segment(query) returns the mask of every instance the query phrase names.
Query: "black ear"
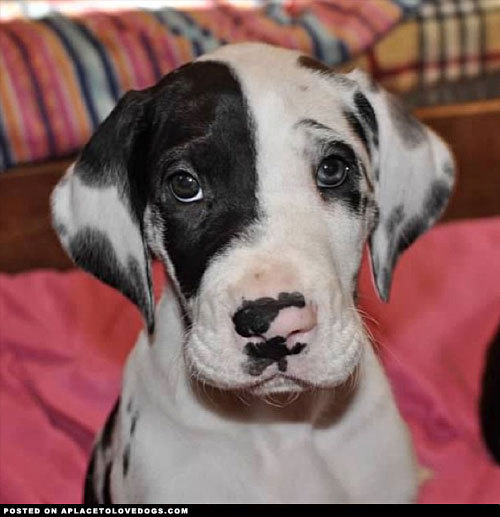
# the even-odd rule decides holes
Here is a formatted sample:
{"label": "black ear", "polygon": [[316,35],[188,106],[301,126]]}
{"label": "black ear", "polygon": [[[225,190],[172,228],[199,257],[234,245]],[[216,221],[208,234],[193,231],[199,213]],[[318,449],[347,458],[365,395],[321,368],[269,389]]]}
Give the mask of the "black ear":
{"label": "black ear", "polygon": [[389,93],[377,87],[361,71],[355,71],[347,76],[357,84],[353,94],[353,104],[366,133],[370,139],[375,175],[374,179],[375,199],[378,209],[378,220],[370,238],[370,250],[375,282],[380,298],[388,300],[393,270],[401,253],[420,235],[432,226],[442,214],[450,196],[454,182],[454,161],[449,149],[437,135],[407,112],[400,102]]}
{"label": "black ear", "polygon": [[83,150],[77,161],[72,165],[56,187],[52,195],[52,211],[54,227],[63,245],[76,264],[106,283],[120,291],[138,306],[144,317],[150,334],[154,329],[154,310],[149,253],[144,238],[144,214],[147,198],[147,176],[143,164],[148,128],[145,115],[148,101],[148,92],[133,92],[125,95],[107,118],[99,127]]}

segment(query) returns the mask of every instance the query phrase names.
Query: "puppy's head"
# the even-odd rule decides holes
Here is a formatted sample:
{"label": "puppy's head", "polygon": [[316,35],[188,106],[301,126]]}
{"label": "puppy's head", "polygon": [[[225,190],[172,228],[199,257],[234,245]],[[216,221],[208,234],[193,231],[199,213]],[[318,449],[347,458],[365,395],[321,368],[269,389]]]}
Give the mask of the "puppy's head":
{"label": "puppy's head", "polygon": [[76,263],[129,297],[141,309],[151,333],[155,325],[150,273],[150,256],[163,260],[191,322],[184,349],[187,365],[208,383],[227,389],[245,388],[260,393],[301,390],[306,387],[332,387],[345,381],[353,373],[367,340],[353,302],[364,242],[369,241],[376,288],[383,299],[388,297],[392,272],[400,253],[437,220],[447,201],[453,184],[453,161],[442,140],[402,109],[399,103],[358,71],[342,76],[295,52],[257,44],[226,46],[165,76],[154,88],[128,93],[104,121],[52,195],[55,226],[64,245]]}

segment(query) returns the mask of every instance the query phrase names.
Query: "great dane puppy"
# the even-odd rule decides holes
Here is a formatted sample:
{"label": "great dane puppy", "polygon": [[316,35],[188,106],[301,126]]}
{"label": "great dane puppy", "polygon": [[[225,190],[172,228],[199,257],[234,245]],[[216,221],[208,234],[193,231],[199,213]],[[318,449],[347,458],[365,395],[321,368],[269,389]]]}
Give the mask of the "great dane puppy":
{"label": "great dane puppy", "polygon": [[[388,299],[392,272],[400,253],[437,220],[449,198],[453,181],[453,160],[441,139],[403,110],[399,103],[360,72],[341,75],[297,52],[259,44],[228,45],[174,71],[150,89],[128,92],[98,129],[55,190],[52,202],[55,229],[75,263],[125,294],[142,310],[146,324],[126,364],[121,397],[97,440],[86,480],[85,502],[248,503],[412,502],[417,494],[417,468],[409,435],[355,307],[356,280],[366,240],[369,244],[374,279],[381,298]],[[163,261],[170,281],[155,312],[150,267],[152,256]]]}

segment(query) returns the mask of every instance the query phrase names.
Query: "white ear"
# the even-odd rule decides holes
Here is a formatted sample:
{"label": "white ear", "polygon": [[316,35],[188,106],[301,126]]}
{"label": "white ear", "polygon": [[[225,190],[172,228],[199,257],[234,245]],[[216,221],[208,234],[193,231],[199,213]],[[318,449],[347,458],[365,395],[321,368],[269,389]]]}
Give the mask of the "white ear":
{"label": "white ear", "polygon": [[378,218],[370,238],[370,249],[374,276],[378,293],[383,300],[388,300],[393,270],[400,255],[416,238],[432,226],[442,214],[450,196],[454,181],[454,162],[449,149],[437,135],[407,112],[398,99],[375,85],[361,72],[355,71],[348,75],[360,85],[353,97],[361,120],[370,135],[375,176],[375,200],[378,207]]}
{"label": "white ear", "polygon": [[154,331],[154,311],[149,254],[143,235],[143,220],[145,205],[145,185],[147,180],[133,155],[140,153],[138,147],[140,138],[143,100],[140,92],[131,92],[124,97],[110,115],[99,127],[75,163],[68,170],[56,187],[52,195],[52,205],[53,225],[64,247],[76,264],[111,286],[119,290],[139,307],[144,316],[149,333]]}

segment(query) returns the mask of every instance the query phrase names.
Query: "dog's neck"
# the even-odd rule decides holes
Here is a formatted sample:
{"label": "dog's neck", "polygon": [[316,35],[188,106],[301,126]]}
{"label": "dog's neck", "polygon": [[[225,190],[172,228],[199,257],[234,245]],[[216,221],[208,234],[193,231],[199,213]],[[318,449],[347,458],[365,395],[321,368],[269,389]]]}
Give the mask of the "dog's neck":
{"label": "dog's neck", "polygon": [[[157,308],[157,324],[155,334],[149,337],[143,332],[130,357],[127,366],[127,377],[134,376],[141,391],[142,403],[152,406],[152,410],[160,412],[175,420],[181,420],[184,424],[211,426],[229,421],[251,423],[264,422],[288,424],[294,422],[307,424],[321,428],[328,425],[351,411],[354,399],[365,398],[365,386],[371,374],[368,370],[378,367],[378,363],[371,350],[365,353],[356,375],[349,379],[344,385],[330,389],[320,389],[293,395],[286,394],[264,398],[241,392],[222,390],[211,387],[196,379],[186,363],[184,353],[186,330],[182,307],[174,288],[167,286]],[[381,381],[385,387],[385,380],[382,376]]]}

